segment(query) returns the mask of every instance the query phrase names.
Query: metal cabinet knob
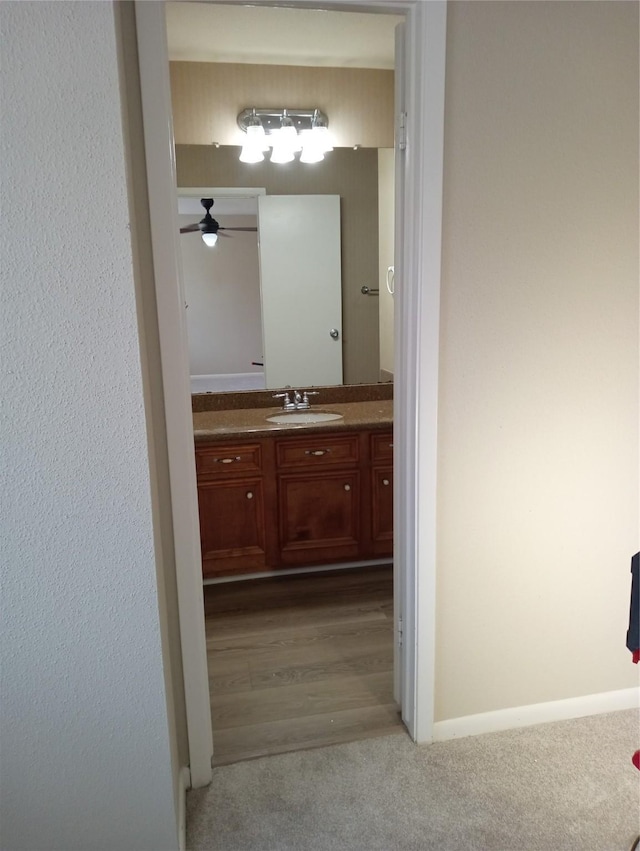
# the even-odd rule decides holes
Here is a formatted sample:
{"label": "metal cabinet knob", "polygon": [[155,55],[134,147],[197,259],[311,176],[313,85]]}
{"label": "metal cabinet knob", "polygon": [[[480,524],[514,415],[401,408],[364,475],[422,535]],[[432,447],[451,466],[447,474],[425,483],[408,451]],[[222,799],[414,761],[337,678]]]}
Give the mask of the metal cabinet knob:
{"label": "metal cabinet knob", "polygon": [[384,486],[388,486],[390,483],[389,479],[383,479],[382,482]]}
{"label": "metal cabinet knob", "polygon": [[330,330],[329,334],[332,339],[337,340],[339,337],[339,330],[334,328]]}
{"label": "metal cabinet knob", "polygon": [[248,493],[247,491],[246,498],[249,499],[253,499],[253,494],[250,490]]}
{"label": "metal cabinet knob", "polygon": [[346,491],[350,491],[351,490],[351,486],[349,484],[345,484],[344,486],[344,490]]}

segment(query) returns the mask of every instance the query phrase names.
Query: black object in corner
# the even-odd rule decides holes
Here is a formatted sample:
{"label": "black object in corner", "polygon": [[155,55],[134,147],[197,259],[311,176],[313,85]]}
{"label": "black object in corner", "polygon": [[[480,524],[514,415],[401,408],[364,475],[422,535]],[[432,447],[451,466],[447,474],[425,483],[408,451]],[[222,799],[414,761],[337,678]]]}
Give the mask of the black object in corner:
{"label": "black object in corner", "polygon": [[632,576],[629,627],[627,634],[626,647],[633,653],[640,650],[640,552],[632,556],[631,565],[631,572]]}

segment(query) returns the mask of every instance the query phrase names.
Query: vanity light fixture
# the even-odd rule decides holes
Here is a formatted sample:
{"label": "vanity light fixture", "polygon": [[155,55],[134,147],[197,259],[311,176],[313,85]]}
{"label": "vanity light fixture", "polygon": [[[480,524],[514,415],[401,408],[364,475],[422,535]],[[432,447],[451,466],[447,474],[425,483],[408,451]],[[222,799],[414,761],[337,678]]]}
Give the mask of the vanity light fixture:
{"label": "vanity light fixture", "polygon": [[257,115],[255,109],[251,109],[249,116],[246,119],[244,129],[247,135],[239,158],[241,162],[250,163],[260,162],[264,160],[264,151],[269,151],[269,145],[266,141],[266,134],[261,120]]}
{"label": "vanity light fixture", "polygon": [[320,162],[324,158],[324,154],[333,150],[329,136],[327,116],[318,109],[259,108],[254,107],[243,110],[237,117],[238,126],[247,134],[240,156],[240,161],[248,163],[262,162],[265,152],[272,146],[271,163],[285,163],[293,161],[295,152],[301,151],[300,161],[306,163]]}

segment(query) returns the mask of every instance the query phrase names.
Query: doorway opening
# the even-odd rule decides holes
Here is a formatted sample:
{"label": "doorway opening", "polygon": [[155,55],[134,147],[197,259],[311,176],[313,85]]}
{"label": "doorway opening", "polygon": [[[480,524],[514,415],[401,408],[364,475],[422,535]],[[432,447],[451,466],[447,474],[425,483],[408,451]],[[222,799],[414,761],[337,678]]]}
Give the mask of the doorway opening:
{"label": "doorway opening", "polygon": [[[315,7],[404,13],[408,22],[401,41],[401,67],[406,71],[405,176],[400,199],[396,198],[396,230],[401,236],[401,253],[396,256],[395,335],[396,373],[394,402],[396,485],[394,562],[400,566],[404,640],[402,659],[402,719],[416,742],[432,739],[435,659],[435,596],[437,405],[446,24],[446,3],[440,0],[426,4],[415,0],[394,3],[375,0],[322,0]],[[164,3],[135,3],[155,276],[175,542],[191,780],[193,787],[210,782],[212,745],[206,661],[195,466],[193,462],[193,423],[188,411],[190,401],[188,361],[175,202],[176,189]]]}
{"label": "doorway opening", "polygon": [[[384,284],[388,267],[394,265],[394,32],[402,17],[279,9],[239,9],[172,3],[167,5],[168,40],[171,69],[183,278],[192,382],[207,394],[194,400],[207,645],[215,763],[385,733],[402,725],[394,698],[393,509],[392,391],[393,365],[393,301]],[[336,147],[321,163],[272,166],[267,162],[248,165],[239,161],[241,135],[234,121],[245,92],[258,104],[265,85],[288,107],[315,97],[327,111]],[[343,440],[345,421],[312,436],[324,442],[306,450],[314,466],[288,464],[279,455],[296,449],[293,432],[282,423],[273,438],[254,429],[248,438],[237,404],[262,405],[263,397],[237,398],[235,393],[259,375],[274,396],[293,387],[315,393],[314,410],[342,400],[340,419],[356,403],[366,431]],[[199,218],[197,192],[210,196],[225,239],[208,248],[188,227]],[[217,469],[208,463],[209,449],[232,459],[255,452],[255,469],[236,475],[232,464]],[[208,109],[217,114],[210,134],[218,144],[198,146]],[[288,56],[292,42],[300,52],[330,54],[330,68],[313,58],[295,60]],[[200,34],[210,26],[207,63],[193,63]],[[237,30],[243,31],[233,65],[224,62]],[[364,36],[345,38],[344,29],[372,32],[379,41],[374,48]],[[242,192],[256,195],[256,211],[237,206]],[[245,214],[257,213],[258,233],[232,231],[250,224]],[[284,51],[263,33],[285,30]],[[305,75],[316,90],[307,95],[296,79]],[[224,440],[215,434],[217,418],[228,423]],[[332,110],[330,97],[337,82],[343,90]],[[268,62],[256,64],[255,50],[270,54]],[[383,364],[388,386],[378,388]],[[375,127],[368,127],[370,113],[378,112]],[[266,570],[274,573],[268,579],[254,578]],[[206,81],[207,100],[197,98]],[[340,111],[351,113],[352,130]],[[313,576],[290,575],[313,568]],[[353,59],[368,49],[372,58]]]}

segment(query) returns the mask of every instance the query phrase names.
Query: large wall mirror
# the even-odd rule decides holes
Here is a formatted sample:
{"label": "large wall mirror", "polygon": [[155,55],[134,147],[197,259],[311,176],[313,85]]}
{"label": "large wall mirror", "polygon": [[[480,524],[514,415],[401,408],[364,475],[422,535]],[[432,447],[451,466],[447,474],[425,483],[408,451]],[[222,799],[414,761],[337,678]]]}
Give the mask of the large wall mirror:
{"label": "large wall mirror", "polygon": [[[178,183],[178,205],[181,227],[203,217],[199,197],[214,197],[213,217],[224,227],[256,226],[257,231],[228,231],[213,248],[207,248],[197,234],[184,234],[181,238],[193,392],[209,392],[303,385],[358,384],[392,380],[393,371],[388,350],[381,363],[381,348],[390,329],[382,311],[390,296],[380,284],[381,270],[387,271],[380,245],[392,252],[392,233],[380,232],[380,220],[393,222],[393,151],[370,149],[335,149],[323,162],[311,166],[296,162],[284,168],[267,162],[248,166],[238,161],[239,149],[234,146],[209,147],[178,144],[176,152]],[[326,221],[328,203],[332,209],[332,223]],[[333,365],[339,348],[340,367]],[[279,208],[272,216],[270,200]]]}
{"label": "large wall mirror", "polygon": [[201,216],[200,199],[191,190],[179,191],[178,206],[181,230],[181,253],[188,311],[187,316],[192,387],[197,392],[290,387],[333,386],[343,384],[340,196],[327,195],[266,195],[264,190],[238,190],[210,188],[195,193],[210,198],[221,225],[214,246],[207,246],[198,231],[187,231]]}
{"label": "large wall mirror", "polygon": [[[286,198],[336,197],[339,208],[339,265],[341,313],[338,344],[341,352],[343,384],[374,383],[393,379],[393,300],[385,285],[387,269],[393,265],[394,31],[401,18],[389,15],[246,7],[221,4],[180,2],[166,4],[178,188],[186,193],[203,188],[261,189],[265,197]],[[183,257],[193,376],[245,376],[241,379],[222,379],[222,389],[233,389],[229,383],[259,380],[260,361],[273,364],[259,330],[265,328],[265,292],[260,292],[260,258],[255,235],[239,232],[198,258]],[[238,115],[248,108],[320,109],[326,117],[334,148],[321,162],[274,164],[268,159],[252,164],[239,162],[240,147],[247,136],[238,125]],[[287,319],[290,337],[302,333],[298,351],[287,359],[302,360],[305,326],[313,309],[294,305],[295,282],[288,279],[275,312],[295,314]],[[212,214],[223,225],[260,218],[257,209],[225,210],[217,198]],[[320,288],[324,267],[330,268],[329,253],[308,249]],[[181,236],[182,252],[200,249],[197,234]],[[208,297],[203,284],[203,264],[215,261],[215,272],[209,272]],[[318,378],[311,374],[308,380],[275,378],[278,383],[313,384]],[[242,362],[230,362],[230,353],[241,345]],[[213,336],[219,340],[214,358],[207,355]],[[180,213],[196,221],[202,210]],[[284,246],[279,250],[285,259],[294,254]],[[297,273],[282,267],[289,279]],[[242,276],[241,283],[233,283],[236,273]]]}

